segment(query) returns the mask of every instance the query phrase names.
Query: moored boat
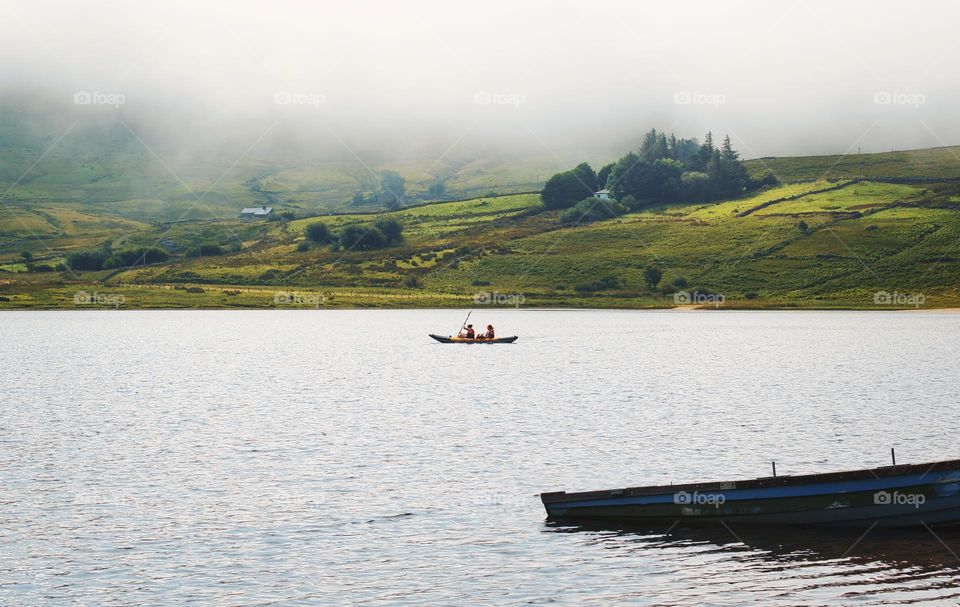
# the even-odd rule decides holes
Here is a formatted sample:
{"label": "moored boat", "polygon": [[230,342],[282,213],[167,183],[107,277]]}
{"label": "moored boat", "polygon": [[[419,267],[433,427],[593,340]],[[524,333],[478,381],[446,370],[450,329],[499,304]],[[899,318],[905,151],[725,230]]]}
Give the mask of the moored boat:
{"label": "moored boat", "polygon": [[430,337],[441,343],[476,343],[480,344],[507,343],[514,343],[518,338],[518,336],[514,336],[488,339],[466,338],[455,336],[441,336],[433,334],[429,334]]}
{"label": "moored boat", "polygon": [[899,465],[852,471],[796,476],[777,476],[747,480],[636,487],[574,493],[561,492],[541,493],[541,499],[550,519],[560,521],[610,521],[653,525],[731,523],[757,525],[782,525],[860,527],[881,526],[885,527],[936,526],[960,524],[960,459],[925,464]]}

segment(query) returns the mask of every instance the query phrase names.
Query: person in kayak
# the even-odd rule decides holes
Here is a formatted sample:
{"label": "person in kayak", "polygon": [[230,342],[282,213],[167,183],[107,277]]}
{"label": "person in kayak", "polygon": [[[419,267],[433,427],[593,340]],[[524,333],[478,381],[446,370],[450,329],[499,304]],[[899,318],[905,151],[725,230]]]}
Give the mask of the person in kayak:
{"label": "person in kayak", "polygon": [[461,331],[458,336],[462,338],[466,338],[471,339],[475,338],[475,331],[472,324],[468,324],[466,328]]}
{"label": "person in kayak", "polygon": [[495,333],[494,328],[492,325],[488,324],[486,333],[482,335],[483,338],[488,339],[494,339],[495,337]]}

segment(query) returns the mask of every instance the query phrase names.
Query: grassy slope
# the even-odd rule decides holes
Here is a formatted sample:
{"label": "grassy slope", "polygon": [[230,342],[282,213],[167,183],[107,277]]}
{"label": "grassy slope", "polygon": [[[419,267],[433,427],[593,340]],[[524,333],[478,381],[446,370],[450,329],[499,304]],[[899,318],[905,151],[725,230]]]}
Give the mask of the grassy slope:
{"label": "grassy slope", "polygon": [[770,171],[784,182],[866,177],[871,178],[920,177],[933,178],[960,177],[960,146],[947,147],[857,155],[857,154],[774,158],[763,158],[747,161],[747,167],[752,175],[759,176]]}
{"label": "grassy slope", "polygon": [[[6,213],[0,237],[7,253],[0,257],[0,307],[70,307],[78,289],[127,294],[127,307],[273,307],[276,293],[322,294],[323,305],[370,306],[470,306],[477,291],[523,296],[526,305],[603,306],[673,306],[670,282],[683,278],[690,287],[722,294],[729,306],[874,307],[874,292],[924,293],[927,306],[960,306],[960,183],[897,183],[840,180],[788,184],[733,201],[657,208],[596,224],[560,229],[555,212],[539,210],[537,195],[513,195],[425,205],[388,213],[339,215],[322,218],[334,229],[388,215],[404,224],[405,243],[376,252],[333,251],[324,246],[298,251],[308,219],[282,224],[223,219],[170,224],[148,224],[113,215],[94,215],[78,203],[17,203],[17,219]],[[201,240],[239,247],[241,252],[223,256],[189,259],[177,254],[166,264],[75,276],[68,272],[28,273],[14,254],[26,245],[52,263],[71,250],[93,246],[108,239],[116,246],[173,242],[179,251]],[[948,149],[906,153],[935,163],[924,165],[938,177],[950,176]],[[887,158],[869,164],[891,176],[903,176],[922,164],[917,158],[897,168]],[[615,278],[621,286],[597,292],[577,291],[575,287],[605,277]],[[652,290],[642,276],[648,265],[664,270],[663,289]],[[795,176],[811,170],[810,159],[778,159]],[[294,298],[294,305],[317,306],[321,296]],[[827,156],[815,162],[844,166]]]}

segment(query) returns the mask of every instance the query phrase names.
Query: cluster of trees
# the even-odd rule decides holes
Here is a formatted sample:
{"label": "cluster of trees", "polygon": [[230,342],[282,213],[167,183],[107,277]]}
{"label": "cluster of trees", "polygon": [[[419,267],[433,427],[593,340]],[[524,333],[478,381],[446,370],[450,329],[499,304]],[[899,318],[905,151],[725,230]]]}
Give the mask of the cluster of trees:
{"label": "cluster of trees", "polygon": [[198,257],[219,256],[229,252],[231,252],[228,248],[216,243],[201,243],[187,249],[184,253],[186,257]]}
{"label": "cluster of trees", "polygon": [[778,183],[771,174],[758,181],[751,179],[727,135],[719,147],[714,145],[712,134],[708,132],[702,144],[696,139],[684,139],[652,129],[646,134],[639,150],[626,155],[596,172],[585,162],[572,169],[552,176],[547,182],[541,194],[542,203],[550,209],[574,209],[605,187],[620,204],[615,206],[608,201],[590,201],[598,206],[607,206],[598,215],[585,212],[589,205],[584,205],[578,213],[564,214],[569,222],[576,222],[577,216],[589,221],[648,206],[681,200],[699,202],[732,198],[758,188]]}
{"label": "cluster of trees", "polygon": [[307,238],[311,241],[318,244],[329,244],[336,248],[342,248],[348,250],[369,250],[380,249],[401,242],[403,238],[403,229],[401,224],[393,219],[380,219],[371,224],[352,224],[344,227],[335,235],[326,224],[320,221],[309,224],[305,231]]}
{"label": "cluster of trees", "polygon": [[121,268],[163,262],[169,260],[169,255],[165,250],[154,247],[131,247],[114,252],[108,244],[100,249],[72,253],[67,256],[66,265],[74,271],[95,271],[105,269]]}
{"label": "cluster of trees", "polygon": [[380,173],[379,180],[379,186],[376,191],[368,193],[361,191],[356,191],[353,196],[351,204],[355,206],[378,203],[390,209],[400,208],[406,203],[407,195],[405,188],[405,178],[395,171],[385,170]]}

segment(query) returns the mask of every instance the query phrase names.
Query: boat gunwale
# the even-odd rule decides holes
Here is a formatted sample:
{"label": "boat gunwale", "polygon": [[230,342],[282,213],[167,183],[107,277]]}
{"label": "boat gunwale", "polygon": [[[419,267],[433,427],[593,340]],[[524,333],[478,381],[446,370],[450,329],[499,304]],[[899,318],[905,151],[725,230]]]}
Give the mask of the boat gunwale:
{"label": "boat gunwale", "polygon": [[955,459],[922,464],[903,464],[867,469],[801,475],[795,476],[789,475],[730,481],[697,482],[672,485],[663,485],[643,486],[569,493],[564,491],[540,493],[543,504],[552,504],[575,501],[647,495],[672,494],[681,491],[730,491],[735,490],[785,487],[824,483],[888,478],[920,473],[924,476],[929,473],[941,471],[960,470],[960,459]]}

